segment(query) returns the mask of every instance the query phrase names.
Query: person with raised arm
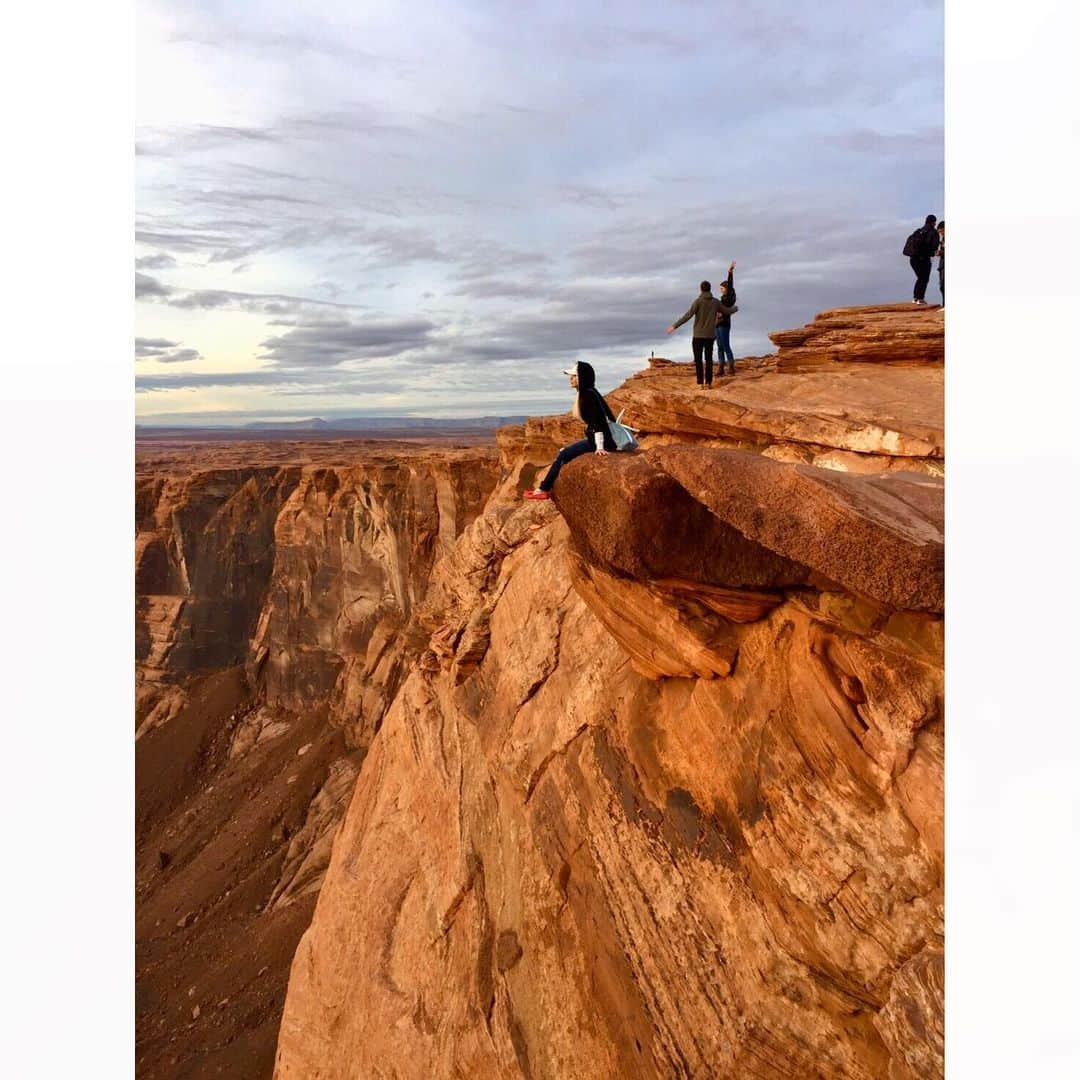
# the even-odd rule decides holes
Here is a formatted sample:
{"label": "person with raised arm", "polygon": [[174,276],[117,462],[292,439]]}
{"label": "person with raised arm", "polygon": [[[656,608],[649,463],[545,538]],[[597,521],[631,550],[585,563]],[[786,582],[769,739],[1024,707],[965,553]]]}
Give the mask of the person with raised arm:
{"label": "person with raised arm", "polygon": [[721,292],[720,296],[721,306],[717,315],[715,332],[717,347],[718,376],[723,376],[725,372],[725,356],[730,366],[730,374],[735,375],[735,362],[730,343],[731,323],[731,315],[737,311],[734,281],[735,260],[729,266],[727,278],[720,286]]}

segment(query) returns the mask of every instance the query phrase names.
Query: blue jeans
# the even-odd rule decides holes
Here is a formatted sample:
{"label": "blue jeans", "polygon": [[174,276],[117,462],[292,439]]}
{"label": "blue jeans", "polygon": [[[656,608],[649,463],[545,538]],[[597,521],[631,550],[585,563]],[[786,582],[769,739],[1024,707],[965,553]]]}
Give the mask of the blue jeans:
{"label": "blue jeans", "polygon": [[730,338],[731,326],[717,326],[715,332],[717,345],[718,361],[721,373],[722,373],[726,355],[733,371],[734,369],[734,358],[730,343]]}
{"label": "blue jeans", "polygon": [[540,490],[547,492],[551,491],[563,466],[574,459],[595,449],[593,440],[585,438],[561,449],[545,477],[539,486]]}

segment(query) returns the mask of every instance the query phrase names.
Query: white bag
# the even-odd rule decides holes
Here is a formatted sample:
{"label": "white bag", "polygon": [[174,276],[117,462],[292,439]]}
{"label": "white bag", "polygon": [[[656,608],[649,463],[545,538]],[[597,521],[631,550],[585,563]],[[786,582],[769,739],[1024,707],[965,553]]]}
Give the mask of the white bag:
{"label": "white bag", "polygon": [[635,436],[638,430],[620,422],[626,409],[622,409],[613,423],[609,420],[609,428],[617,451],[625,451],[637,448],[638,444]]}

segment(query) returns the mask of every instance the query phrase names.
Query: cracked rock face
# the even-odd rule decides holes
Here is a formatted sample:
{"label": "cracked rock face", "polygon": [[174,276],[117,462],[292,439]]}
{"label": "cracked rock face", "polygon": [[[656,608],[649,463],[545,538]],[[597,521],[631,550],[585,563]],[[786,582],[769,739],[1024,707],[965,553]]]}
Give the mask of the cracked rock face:
{"label": "cracked rock face", "polygon": [[270,1075],[289,965],[325,875],[334,836],[353,789],[364,751],[419,648],[409,631],[434,566],[481,509],[499,474],[495,450],[377,451],[366,445],[305,448],[302,465],[278,444],[248,444],[241,463],[237,449],[189,447],[179,459],[140,461],[137,476],[137,714],[136,718],[137,1068],[138,1076]]}
{"label": "cracked rock face", "polygon": [[[657,678],[669,655],[698,656],[657,621],[657,654],[644,674],[588,589],[566,591],[572,550],[565,522],[530,506],[511,515],[488,544],[495,596],[487,650],[464,679],[456,679],[454,647],[407,679],[364,764],[313,919],[294,962],[277,1055],[279,1077],[377,1075],[392,1064],[402,1076],[553,1076],[916,1076],[902,1051],[914,1022],[940,1026],[940,1004],[916,963],[901,1000],[894,976],[911,962],[940,948],[942,901],[939,818],[941,722],[940,621],[926,614],[894,614],[847,595],[797,590],[756,621],[726,626],[737,659],[682,677]],[[475,537],[465,536],[458,600],[478,574]],[[521,953],[511,968],[500,962],[497,942],[512,934]]]}
{"label": "cracked rock face", "polygon": [[[641,454],[579,459],[562,471],[553,505],[511,501],[577,429],[566,418],[547,418],[501,433],[502,487],[436,570],[419,621],[430,631],[429,647],[402,685],[361,769],[312,921],[295,956],[278,1047],[276,1076],[723,1077],[933,1077],[942,1073],[943,828],[942,509],[939,365],[903,366],[878,354],[806,374],[760,365],[710,396],[682,387],[687,374],[661,362],[610,395],[646,431]],[[849,385],[866,387],[861,403],[840,404]],[[845,315],[860,334],[867,320]]]}
{"label": "cracked rock face", "polygon": [[640,453],[580,458],[562,470],[553,503],[520,502],[560,446],[581,436],[570,416],[538,418],[500,432],[498,451],[368,451],[347,462],[319,450],[271,447],[265,461],[146,471],[139,483],[139,1075],[268,1075],[280,1017],[274,1072],[280,1078],[848,1077],[917,1080],[943,1075],[943,719],[941,318],[932,312],[877,308],[828,311],[709,392],[694,392],[691,365],[658,360],[608,396],[642,432]]}

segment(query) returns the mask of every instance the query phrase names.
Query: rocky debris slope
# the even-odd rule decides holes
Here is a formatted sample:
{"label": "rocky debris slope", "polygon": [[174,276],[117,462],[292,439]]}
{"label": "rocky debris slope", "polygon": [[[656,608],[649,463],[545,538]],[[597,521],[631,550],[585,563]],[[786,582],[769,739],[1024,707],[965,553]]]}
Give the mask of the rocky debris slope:
{"label": "rocky debris slope", "polygon": [[282,463],[275,443],[262,463],[260,444],[246,444],[243,455],[199,446],[164,458],[159,451],[137,465],[136,678],[137,1065],[139,1076],[270,1075],[289,962],[325,873],[334,833],[350,796],[364,751],[419,648],[410,626],[434,566],[481,511],[500,474],[493,448],[428,451],[341,444],[306,453],[303,463]]}
{"label": "rocky debris slope", "polygon": [[[683,366],[660,363],[610,396],[646,433],[639,454],[575,460],[559,477],[555,506],[514,500],[576,426],[553,417],[499,434],[505,473],[488,505],[436,567],[415,619],[428,644],[403,681],[363,762],[314,913],[293,962],[277,1051],[277,1077],[842,1077],[911,1080],[942,1075],[943,801],[942,447],[940,366],[900,367],[883,357],[804,373],[762,364],[707,393],[693,390]],[[893,402],[889,417],[874,416],[873,400]],[[859,411],[844,396],[860,386]]]}

